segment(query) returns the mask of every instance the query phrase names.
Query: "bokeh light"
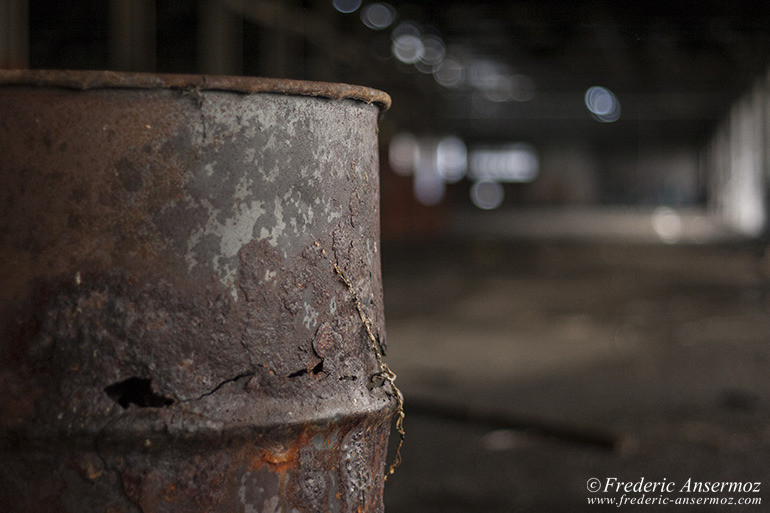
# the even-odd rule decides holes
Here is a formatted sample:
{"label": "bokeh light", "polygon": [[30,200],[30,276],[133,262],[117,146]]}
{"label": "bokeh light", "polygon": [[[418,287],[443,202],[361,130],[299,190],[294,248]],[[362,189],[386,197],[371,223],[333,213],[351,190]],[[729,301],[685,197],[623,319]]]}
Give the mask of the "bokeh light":
{"label": "bokeh light", "polygon": [[470,159],[469,178],[476,180],[490,180],[502,182],[531,182],[539,175],[539,158],[533,147],[527,144],[519,143],[495,148],[481,148],[470,151]]}
{"label": "bokeh light", "polygon": [[396,10],[390,5],[386,3],[378,3],[380,2],[367,5],[361,12],[361,19],[364,25],[369,28],[375,30],[382,30],[387,28],[393,24],[397,18]]}
{"label": "bokeh light", "polygon": [[468,67],[468,81],[471,86],[479,90],[484,91],[490,90],[499,85],[500,81],[500,77],[505,71],[500,64],[486,59],[477,59],[470,63]]}
{"label": "bokeh light", "polygon": [[464,77],[464,68],[460,62],[452,58],[445,58],[441,64],[433,71],[433,75],[436,82],[442,86],[449,88],[454,88],[459,86],[462,84]]}
{"label": "bokeh light", "polygon": [[424,53],[424,47],[422,41],[419,37],[409,34],[404,34],[395,38],[392,45],[392,53],[398,60],[406,64],[414,64],[420,61]]}
{"label": "bokeh light", "polygon": [[402,176],[407,176],[413,173],[418,155],[419,147],[419,143],[416,137],[408,133],[402,133],[393,137],[389,146],[389,164],[393,171]]}
{"label": "bokeh light", "polygon": [[413,186],[415,195],[418,200],[425,205],[432,206],[437,204],[443,199],[445,192],[445,182],[439,172],[436,158],[438,141],[434,138],[425,138],[420,140],[418,146],[417,159],[415,165]]}
{"label": "bokeh light", "polygon": [[593,86],[586,91],[584,99],[586,107],[596,120],[607,123],[617,121],[620,117],[621,113],[620,104],[615,95],[609,90],[603,87],[597,86]]}
{"label": "bokeh light", "polygon": [[392,31],[391,36],[394,41],[402,36],[408,35],[416,37],[421,39],[422,32],[418,24],[412,21],[408,20],[397,25]]}
{"label": "bokeh light", "polygon": [[342,13],[348,14],[354,12],[361,6],[362,0],[333,0],[333,5],[336,10]]}
{"label": "bokeh light", "polygon": [[470,196],[474,205],[483,210],[490,210],[498,208],[502,203],[504,199],[504,190],[501,184],[495,181],[487,180],[482,180],[473,184],[470,191]]}
{"label": "bokeh light", "polygon": [[466,146],[462,140],[453,136],[448,136],[440,140],[436,149],[436,164],[440,175],[446,183],[455,183],[462,179],[465,175],[467,170],[467,150]]}
{"label": "bokeh light", "polygon": [[422,176],[418,173],[415,177],[413,185],[414,195],[419,202],[427,206],[434,206],[440,203],[444,196],[446,187],[444,182],[442,180],[427,176]]}
{"label": "bokeh light", "polygon": [[441,38],[435,35],[426,35],[422,40],[424,51],[421,60],[424,63],[431,66],[437,66],[443,61],[446,52],[445,45]]}
{"label": "bokeh light", "polygon": [[683,233],[683,223],[679,214],[674,210],[668,207],[659,207],[653,212],[652,221],[653,228],[656,233],[663,242],[671,244],[678,242],[681,238]]}

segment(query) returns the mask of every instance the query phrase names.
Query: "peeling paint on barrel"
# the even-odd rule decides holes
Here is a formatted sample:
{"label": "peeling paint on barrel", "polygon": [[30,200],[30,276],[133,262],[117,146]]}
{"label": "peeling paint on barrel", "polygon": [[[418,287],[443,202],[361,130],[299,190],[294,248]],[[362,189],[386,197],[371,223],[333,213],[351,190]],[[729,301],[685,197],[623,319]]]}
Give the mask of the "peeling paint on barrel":
{"label": "peeling paint on barrel", "polygon": [[276,81],[81,72],[0,72],[0,175],[4,186],[0,192],[0,277],[6,286],[0,291],[0,457],[0,509],[5,512],[101,510],[131,512],[200,511],[381,512],[385,452],[394,402],[388,386],[367,387],[379,368],[351,294],[331,265],[345,272],[380,340],[385,341],[378,248],[379,227],[376,125],[382,93],[342,86],[323,86]]}

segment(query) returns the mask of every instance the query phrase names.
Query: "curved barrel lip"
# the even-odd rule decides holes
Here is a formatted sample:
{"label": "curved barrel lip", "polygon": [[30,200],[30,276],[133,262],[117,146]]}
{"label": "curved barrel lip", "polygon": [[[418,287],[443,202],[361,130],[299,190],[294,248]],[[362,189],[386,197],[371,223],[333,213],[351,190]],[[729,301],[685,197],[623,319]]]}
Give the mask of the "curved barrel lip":
{"label": "curved barrel lip", "polygon": [[350,99],[376,105],[384,111],[391,106],[391,98],[386,92],[362,86],[339,83],[258,77],[188,74],[164,74],[133,72],[121,72],[97,70],[0,70],[0,86],[23,86],[54,87],[81,90],[109,88],[142,89],[173,89],[204,91],[226,91],[240,93],[270,93],[327,98],[335,100]]}
{"label": "curved barrel lip", "polygon": [[12,447],[40,444],[50,446],[52,440],[67,440],[70,445],[79,440],[93,447],[93,440],[105,437],[125,443],[136,443],[140,445],[151,439],[155,448],[164,447],[163,441],[191,442],[217,439],[221,441],[254,441],[256,436],[264,437],[282,430],[299,430],[307,426],[340,426],[365,423],[380,424],[391,420],[397,408],[395,400],[389,395],[378,401],[373,401],[363,407],[348,405],[338,408],[333,407],[314,413],[307,410],[305,414],[291,417],[282,411],[268,418],[228,419],[219,412],[206,412],[172,408],[134,408],[120,410],[101,416],[91,416],[87,423],[74,428],[71,422],[28,423],[14,426],[0,426],[0,451]]}

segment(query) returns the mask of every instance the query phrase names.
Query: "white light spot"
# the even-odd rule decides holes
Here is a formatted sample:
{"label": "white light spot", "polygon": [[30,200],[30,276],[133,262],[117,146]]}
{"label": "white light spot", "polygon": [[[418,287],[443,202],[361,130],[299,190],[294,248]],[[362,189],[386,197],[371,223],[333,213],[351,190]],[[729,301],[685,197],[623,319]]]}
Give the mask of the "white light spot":
{"label": "white light spot", "polygon": [[421,60],[424,63],[433,66],[440,64],[444,59],[446,51],[444,43],[441,38],[435,35],[429,35],[422,38],[422,42],[424,50]]}
{"label": "white light spot", "polygon": [[336,10],[340,12],[345,14],[354,12],[361,6],[362,0],[333,0],[333,5]]}
{"label": "white light spot", "polygon": [[666,207],[660,207],[654,211],[652,218],[652,222],[654,230],[663,242],[671,244],[679,241],[682,235],[683,229],[683,224],[680,215],[673,209]]}
{"label": "white light spot", "polygon": [[436,66],[426,64],[422,61],[420,61],[416,63],[415,62],[414,66],[416,70],[422,73],[427,74],[431,74],[435,71],[436,67]]}
{"label": "white light spot", "polygon": [[513,100],[514,93],[512,79],[508,76],[502,75],[498,75],[491,78],[487,88],[484,90],[484,96],[494,102],[508,102]]}
{"label": "white light spot", "polygon": [[396,11],[392,6],[386,3],[374,3],[366,6],[361,13],[361,18],[364,25],[373,30],[382,30],[388,27],[394,23],[396,19]]}
{"label": "white light spot", "polygon": [[427,206],[434,206],[441,202],[445,193],[445,184],[443,180],[432,176],[424,177],[417,175],[414,180],[413,187],[415,196],[419,202]]}
{"label": "white light spot", "polygon": [[434,78],[438,84],[448,88],[453,88],[458,86],[462,83],[464,75],[464,68],[457,60],[450,58],[445,58],[435,69],[433,73]]}
{"label": "white light spot", "polygon": [[534,149],[527,144],[519,143],[496,148],[483,148],[470,151],[470,166],[468,174],[472,179],[480,181],[515,182],[532,182],[539,173],[539,159]]}
{"label": "white light spot", "polygon": [[471,199],[475,206],[481,209],[488,210],[496,209],[502,204],[504,197],[504,191],[502,185],[494,181],[480,181],[473,184],[470,193]]}
{"label": "white light spot", "polygon": [[415,176],[421,179],[427,179],[443,181],[438,169],[437,162],[437,147],[438,141],[433,138],[426,138],[419,141],[418,147],[417,158],[415,164]]}
{"label": "white light spot", "polygon": [[417,38],[421,38],[421,30],[419,26],[415,22],[411,21],[404,21],[394,28],[391,34],[392,41],[394,41],[400,37],[405,35],[409,35]]}
{"label": "white light spot", "polygon": [[473,60],[468,69],[468,80],[471,86],[482,91],[486,91],[494,88],[499,85],[501,75],[504,75],[506,71],[501,64],[488,60]]}
{"label": "white light spot", "polygon": [[621,114],[620,103],[612,92],[605,88],[596,86],[590,88],[586,91],[584,99],[586,107],[596,120],[607,123],[617,121]]}
{"label": "white light spot", "polygon": [[436,162],[439,173],[445,182],[454,183],[460,180],[465,176],[467,168],[467,150],[463,141],[456,137],[450,136],[442,139],[439,142],[436,149]]}
{"label": "white light spot", "polygon": [[400,175],[405,176],[410,175],[414,169],[419,147],[417,139],[412,134],[406,133],[402,133],[393,137],[389,146],[389,163],[394,172]]}
{"label": "white light spot", "polygon": [[413,35],[405,34],[397,37],[394,41],[391,49],[394,56],[400,61],[406,64],[414,64],[420,61],[424,53],[424,47],[422,41],[419,37]]}

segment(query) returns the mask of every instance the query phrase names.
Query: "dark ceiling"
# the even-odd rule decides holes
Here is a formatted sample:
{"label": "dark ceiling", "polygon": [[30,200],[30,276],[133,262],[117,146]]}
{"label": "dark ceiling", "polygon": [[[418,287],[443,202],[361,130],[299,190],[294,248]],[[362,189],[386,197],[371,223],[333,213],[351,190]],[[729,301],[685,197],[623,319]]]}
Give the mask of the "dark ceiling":
{"label": "dark ceiling", "polygon": [[[243,19],[243,65],[239,72],[252,75],[279,74],[293,78],[355,82],[387,90],[395,99],[390,119],[401,128],[430,133],[452,132],[471,140],[602,138],[634,140],[640,137],[696,141],[708,134],[734,101],[767,69],[770,44],[770,2],[645,0],[641,1],[569,1],[565,0],[485,1],[391,1],[399,19],[387,29],[374,31],[361,24],[360,12],[373,2],[365,1],[357,11],[347,14],[335,11],[330,0],[221,0]],[[92,0],[30,0],[31,68],[110,68],[108,2]],[[150,71],[173,72],[199,72],[195,32],[201,20],[195,2],[184,0],[156,0],[156,59]],[[404,21],[412,21],[422,35],[433,35],[445,43],[446,57],[462,67],[463,79],[449,87],[438,84],[430,70],[399,62],[390,54],[392,28]],[[597,122],[585,108],[584,95],[590,86],[601,86],[614,93],[621,105],[620,119],[612,123]]]}
{"label": "dark ceiling", "polygon": [[[464,53],[469,60],[484,60],[531,79],[536,92],[529,101],[490,101],[468,85],[436,93],[447,102],[439,102],[434,124],[465,132],[467,137],[492,138],[521,137],[538,138],[593,137],[636,138],[640,136],[691,140],[702,137],[726,114],[730,104],[766,71],[770,46],[770,2],[710,2],[649,0],[633,2],[543,0],[519,2],[432,2],[404,3],[396,8],[437,29],[451,51]],[[622,106],[621,119],[607,126],[592,119],[582,100],[587,88],[598,85],[613,91]],[[397,87],[393,92],[396,102],[402,93]]]}

